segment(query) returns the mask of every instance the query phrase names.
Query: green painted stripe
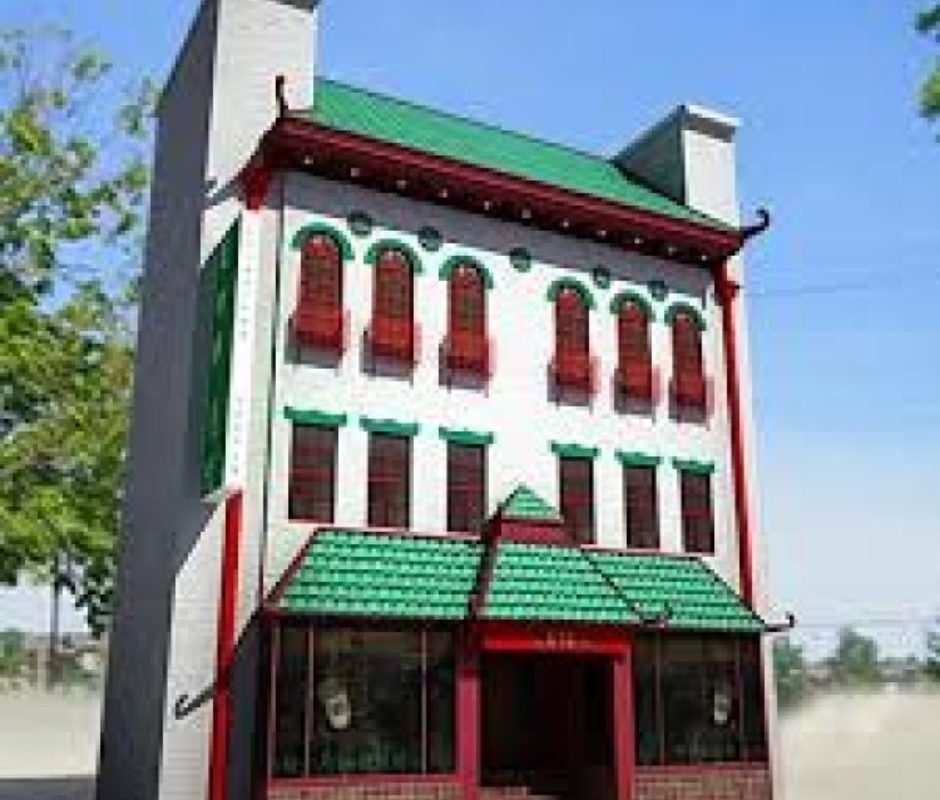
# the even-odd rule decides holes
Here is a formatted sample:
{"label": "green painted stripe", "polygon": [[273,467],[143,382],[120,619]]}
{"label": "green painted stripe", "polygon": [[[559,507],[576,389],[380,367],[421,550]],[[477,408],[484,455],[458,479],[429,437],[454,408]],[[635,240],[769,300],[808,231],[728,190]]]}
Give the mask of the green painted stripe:
{"label": "green painted stripe", "polygon": [[375,433],[408,437],[413,437],[417,435],[421,426],[417,423],[409,423],[388,419],[376,419],[365,416],[362,416],[360,421],[363,429],[371,433]]}
{"label": "green painted stripe", "polygon": [[336,228],[326,223],[314,222],[305,225],[298,229],[292,239],[292,248],[296,250],[301,249],[310,237],[316,235],[325,235],[332,238],[340,252],[343,260],[349,260],[353,258],[354,252],[348,237]]}
{"label": "green painted stripe", "polygon": [[486,289],[492,289],[494,285],[492,274],[482,262],[472,256],[457,254],[451,256],[444,261],[439,273],[439,277],[444,280],[449,280],[453,271],[457,266],[466,265],[476,269],[481,276]]}
{"label": "green painted stripe", "polygon": [[550,444],[551,450],[556,456],[568,458],[576,458],[595,459],[599,454],[601,450],[597,447],[586,446],[574,443],[563,443],[552,441]]}
{"label": "green painted stripe", "polygon": [[301,409],[290,406],[284,406],[284,415],[288,420],[300,424],[317,426],[322,427],[342,427],[346,425],[348,420],[348,415],[344,413],[336,413],[313,409]]}
{"label": "green painted stripe", "polygon": [[491,432],[478,432],[465,429],[453,429],[441,426],[439,429],[439,434],[442,439],[457,444],[490,446],[495,440],[495,434]]}
{"label": "green painted stripe", "polygon": [[634,451],[626,451],[617,449],[615,453],[617,459],[623,466],[643,466],[656,467],[660,465],[663,457],[655,455]]}
{"label": "green painted stripe", "polygon": [[610,306],[611,313],[615,315],[619,315],[624,305],[628,303],[636,304],[644,313],[649,321],[655,321],[656,317],[655,312],[651,303],[647,298],[635,291],[631,290],[624,290],[617,293],[612,300]]}
{"label": "green painted stripe", "polygon": [[672,458],[673,467],[680,471],[703,475],[710,475],[715,471],[715,466],[714,462],[707,462],[690,459]]}
{"label": "green painted stripe", "polygon": [[680,314],[686,315],[692,318],[697,328],[700,332],[704,332],[707,327],[704,316],[701,311],[691,304],[684,301],[672,303],[666,312],[665,317],[665,322],[670,325],[674,322],[676,316]]}
{"label": "green painted stripe", "polygon": [[556,279],[548,289],[546,297],[550,302],[554,302],[562,289],[571,289],[578,293],[586,307],[593,310],[596,306],[594,298],[589,289],[576,279],[568,277]]}
{"label": "green painted stripe", "polygon": [[424,271],[421,259],[416,250],[409,245],[397,239],[389,238],[384,238],[377,241],[370,246],[364,258],[365,263],[375,265],[380,254],[386,250],[394,250],[400,252],[409,262],[412,268],[413,274],[420,274]]}

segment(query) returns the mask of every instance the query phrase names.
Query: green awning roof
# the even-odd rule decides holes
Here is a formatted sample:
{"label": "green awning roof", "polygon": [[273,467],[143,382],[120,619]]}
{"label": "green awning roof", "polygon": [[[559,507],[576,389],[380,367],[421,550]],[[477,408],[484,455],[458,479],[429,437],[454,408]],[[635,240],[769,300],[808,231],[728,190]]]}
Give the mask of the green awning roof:
{"label": "green awning roof", "polygon": [[[551,545],[499,542],[481,618],[485,620],[633,625],[667,611],[666,629],[759,633],[764,624],[719,577],[699,559],[660,554],[599,552]],[[484,547],[479,541],[331,530],[315,534],[273,601],[274,609],[285,613],[333,616],[461,621],[469,616],[471,597],[483,559]]]}
{"label": "green awning roof", "polygon": [[314,107],[304,113],[306,117],[325,127],[352,133],[445,158],[684,221],[703,225],[719,231],[730,231],[729,227],[629,178],[609,159],[447,113],[318,77],[315,84]]}
{"label": "green awning roof", "polygon": [[561,517],[558,511],[526,485],[519,485],[504,502],[500,508],[500,515],[508,519],[523,520],[537,522],[561,522]]}

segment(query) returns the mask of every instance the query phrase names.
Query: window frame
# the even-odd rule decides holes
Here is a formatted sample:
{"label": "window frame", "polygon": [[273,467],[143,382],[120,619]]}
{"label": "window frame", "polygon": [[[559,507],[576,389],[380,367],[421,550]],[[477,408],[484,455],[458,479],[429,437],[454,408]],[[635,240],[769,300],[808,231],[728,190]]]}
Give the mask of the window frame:
{"label": "window frame", "polygon": [[[623,464],[622,469],[622,481],[624,524],[627,547],[632,549],[657,550],[661,549],[661,531],[659,507],[659,479],[657,466],[648,464]],[[636,507],[645,504],[649,506],[647,516],[650,523],[648,531],[638,530]],[[638,481],[631,486],[631,476],[638,479],[641,474],[648,480],[648,486],[638,485]],[[635,495],[642,490],[648,491],[649,496],[638,501]]]}
{"label": "window frame", "polygon": [[704,410],[707,404],[707,395],[703,337],[699,322],[690,311],[678,310],[671,320],[673,387],[673,398],[679,406]]}
{"label": "window frame", "polygon": [[[370,432],[368,445],[367,480],[367,523],[369,527],[404,529],[410,528],[412,512],[411,504],[412,482],[412,444],[410,436],[376,432]],[[392,516],[390,510],[395,504],[395,498],[382,498],[376,494],[381,486],[394,487],[400,494],[399,500],[404,513],[398,524],[389,521]],[[391,447],[393,443],[402,450],[390,459],[388,453],[394,453],[391,449],[385,453],[380,453],[379,447]],[[393,465],[386,467],[385,460],[391,460]],[[377,475],[377,467],[381,464],[383,468]],[[395,463],[394,458],[402,459]]]}
{"label": "window frame", "polygon": [[[616,314],[618,351],[618,370],[620,391],[630,398],[649,400],[653,399],[653,367],[651,325],[647,310],[636,300],[625,300]],[[642,381],[636,380],[637,373],[641,375]]]}
{"label": "window frame", "polygon": [[[473,444],[448,441],[446,445],[447,527],[448,532],[477,534],[481,532],[486,519],[487,506],[488,448],[483,444]],[[457,454],[471,455],[478,460],[478,464],[470,465],[466,463],[459,465],[461,470],[479,469],[475,479],[467,479],[458,482],[455,472]],[[473,514],[465,509],[458,514],[458,500],[465,499],[472,493],[476,493],[477,520],[470,520]],[[462,518],[468,521],[467,525],[462,525]]]}
{"label": "window frame", "polygon": [[[292,521],[331,524],[335,521],[337,494],[338,460],[339,442],[338,427],[303,423],[293,421],[291,425],[291,435],[288,489],[288,519]],[[303,502],[296,494],[298,489],[306,484],[308,493],[314,495],[314,499],[308,500],[311,505],[317,505],[316,488],[328,487],[328,513],[310,515],[297,513],[295,503]],[[298,464],[299,435],[325,439],[329,438],[328,447],[322,447],[323,442],[309,445],[318,455],[328,452],[328,463]],[[328,472],[328,480],[311,480],[312,476],[320,476],[321,472]]]}
{"label": "window frame", "polygon": [[[594,459],[588,457],[559,455],[558,463],[559,510],[563,519],[565,530],[572,539],[580,544],[592,544],[596,542],[596,484],[594,472]],[[587,490],[572,492],[572,477],[566,468],[585,468],[585,475],[578,478],[582,481],[586,476]],[[587,518],[583,525],[576,519],[570,519],[568,510],[573,507],[580,509],[587,509]],[[577,498],[587,498],[587,502],[577,502]]]}
{"label": "window frame", "polygon": [[678,469],[683,548],[684,552],[705,555],[714,555],[716,551],[714,489],[712,476],[709,472]]}

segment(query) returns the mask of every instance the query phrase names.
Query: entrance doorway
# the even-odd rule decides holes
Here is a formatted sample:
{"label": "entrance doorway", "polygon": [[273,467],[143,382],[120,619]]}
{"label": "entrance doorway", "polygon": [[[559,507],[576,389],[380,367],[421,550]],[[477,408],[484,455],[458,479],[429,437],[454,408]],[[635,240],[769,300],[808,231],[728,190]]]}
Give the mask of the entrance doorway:
{"label": "entrance doorway", "polygon": [[526,788],[531,794],[575,800],[611,800],[615,795],[614,770],[614,736],[612,691],[613,669],[611,660],[603,657],[548,654],[486,654],[482,663],[482,780],[485,787]]}

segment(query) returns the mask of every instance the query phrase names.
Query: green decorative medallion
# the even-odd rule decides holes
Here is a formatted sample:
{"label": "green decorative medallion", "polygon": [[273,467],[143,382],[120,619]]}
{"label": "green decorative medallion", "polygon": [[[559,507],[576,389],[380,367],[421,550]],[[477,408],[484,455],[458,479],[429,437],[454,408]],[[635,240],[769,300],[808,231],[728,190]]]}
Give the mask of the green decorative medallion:
{"label": "green decorative medallion", "polygon": [[429,226],[424,226],[418,233],[418,240],[424,250],[431,252],[435,252],[439,250],[443,243],[443,236],[437,229]]}
{"label": "green decorative medallion", "polygon": [[666,283],[660,279],[656,279],[649,281],[648,288],[652,297],[658,302],[662,302],[668,297],[668,288]]}
{"label": "green decorative medallion", "polygon": [[532,263],[532,257],[530,252],[526,248],[518,247],[512,249],[509,253],[510,264],[519,272],[527,272],[531,269]]}
{"label": "green decorative medallion", "polygon": [[611,274],[609,269],[599,265],[592,269],[591,273],[595,286],[601,289],[606,289],[610,287],[611,283]]}
{"label": "green decorative medallion", "polygon": [[373,221],[370,215],[364,211],[360,210],[355,210],[348,215],[347,219],[347,223],[352,233],[358,237],[366,237],[373,231]]}

